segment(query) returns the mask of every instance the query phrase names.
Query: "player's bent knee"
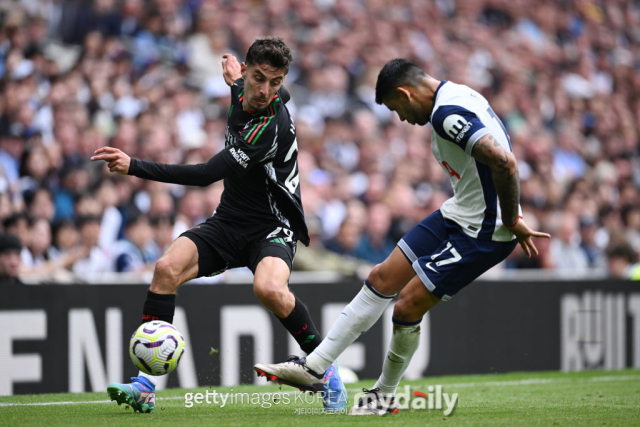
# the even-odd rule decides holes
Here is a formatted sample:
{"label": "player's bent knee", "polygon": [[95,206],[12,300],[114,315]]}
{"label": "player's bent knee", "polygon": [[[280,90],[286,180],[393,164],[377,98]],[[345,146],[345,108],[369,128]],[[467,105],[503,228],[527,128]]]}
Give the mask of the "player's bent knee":
{"label": "player's bent knee", "polygon": [[372,269],[367,278],[367,280],[372,286],[378,290],[377,287],[383,284],[384,280],[383,274],[382,271],[382,264],[376,264]]}
{"label": "player's bent knee", "polygon": [[176,266],[174,261],[169,256],[163,256],[156,262],[154,274],[154,279],[151,286],[151,291],[159,293],[172,292],[180,285],[180,270]]}
{"label": "player's bent knee", "polygon": [[275,302],[282,298],[284,294],[288,292],[288,289],[275,281],[267,280],[263,281],[257,282],[254,285],[254,293],[260,301],[267,302]]}
{"label": "player's bent knee", "polygon": [[392,295],[396,293],[398,289],[398,285],[394,279],[388,272],[388,268],[383,264],[376,264],[373,268],[369,274],[367,280],[372,287],[377,291],[384,295]]}

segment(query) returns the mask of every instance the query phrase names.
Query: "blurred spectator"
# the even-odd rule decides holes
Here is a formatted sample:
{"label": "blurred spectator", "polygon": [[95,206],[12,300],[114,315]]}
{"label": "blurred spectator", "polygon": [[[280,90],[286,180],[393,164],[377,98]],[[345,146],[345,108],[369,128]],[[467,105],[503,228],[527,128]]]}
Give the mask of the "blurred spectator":
{"label": "blurred spectator", "polygon": [[148,270],[152,270],[155,262],[160,256],[159,249],[153,240],[153,230],[146,216],[137,213],[129,215],[125,228],[124,233],[125,238],[117,242],[113,251],[114,267],[114,271],[119,272],[140,272]]}
{"label": "blurred spectator", "polygon": [[46,188],[42,187],[35,190],[33,193],[25,194],[25,201],[27,210],[34,219],[43,219],[51,223],[53,220],[55,213],[55,208],[51,192]]}
{"label": "blurred spectator", "polygon": [[560,223],[553,236],[550,246],[551,255],[555,269],[563,270],[584,271],[588,266],[589,262],[586,253],[580,248],[580,239],[578,231],[578,219],[571,213],[565,212],[561,218]]}
{"label": "blurred spectator", "polygon": [[29,249],[33,263],[31,267],[35,267],[45,263],[52,258],[52,246],[51,248],[52,238],[49,220],[42,218],[34,220],[30,229]]}
{"label": "blurred spectator", "polygon": [[20,253],[22,249],[22,245],[18,237],[10,233],[5,233],[0,235],[0,285],[8,285],[23,284],[18,277],[20,266]]}
{"label": "blurred spectator", "polygon": [[[230,93],[221,78],[221,54],[237,52],[243,55],[255,36],[281,34],[296,54],[285,84],[293,96],[287,105],[296,121],[300,181],[306,217],[318,226],[314,244],[376,262],[414,225],[452,195],[450,182],[430,152],[431,127],[409,127],[373,101],[377,72],[392,57],[412,59],[436,78],[467,84],[486,96],[504,123],[520,166],[521,202],[529,224],[536,222],[550,229],[558,221],[558,235],[551,244],[540,240],[543,257],[527,260],[518,248],[507,264],[514,268],[605,268],[604,249],[624,235],[636,251],[640,250],[640,217],[639,98],[640,6],[631,0],[603,2],[535,2],[492,0],[463,1],[431,0],[366,1],[216,0],[102,0],[93,2],[69,1],[14,1],[0,7],[6,15],[0,26],[0,216],[22,240],[23,265],[34,265],[29,248],[35,248],[29,227],[45,228],[41,218],[54,226],[53,245],[61,254],[85,250],[105,257],[103,266],[95,255],[79,260],[74,269],[89,273],[93,264],[99,272],[114,269],[109,250],[122,237],[128,213],[135,208],[154,220],[153,239],[163,251],[174,237],[210,215],[219,203],[222,183],[198,190],[107,174],[104,166],[87,165],[88,156],[98,147],[111,144],[134,157],[169,163],[205,161],[223,147]],[[74,241],[82,233],[82,245]]]}
{"label": "blurred spectator", "polygon": [[365,229],[365,233],[353,253],[357,257],[368,261],[373,264],[378,264],[385,260],[395,247],[396,243],[389,235],[391,224],[391,213],[387,206],[381,203],[373,204],[369,209]]}
{"label": "blurred spectator", "polygon": [[174,220],[172,216],[168,215],[157,216],[151,217],[151,224],[154,229],[154,240],[160,254],[164,253],[168,248],[175,238],[174,237]]}
{"label": "blurred spectator", "polygon": [[589,267],[599,269],[601,270],[606,268],[606,261],[603,250],[597,245],[596,241],[597,223],[595,218],[588,216],[584,216],[580,221],[580,246],[586,255]]}
{"label": "blurred spectator", "polygon": [[78,218],[78,222],[80,237],[80,244],[88,250],[86,256],[76,261],[72,267],[72,271],[81,277],[88,277],[102,273],[114,271],[111,253],[108,249],[103,248],[98,245],[100,233],[100,218],[95,216],[87,216]]}
{"label": "blurred spectator", "polygon": [[79,244],[79,238],[80,240],[79,232],[74,223],[70,220],[61,220],[55,224],[53,231],[53,238],[54,246],[58,251],[60,253],[64,253],[70,251]]}
{"label": "blurred spectator", "polygon": [[361,228],[361,223],[356,223],[355,221],[347,220],[341,224],[339,231],[334,239],[326,243],[326,247],[331,250],[339,254],[355,256],[355,251],[362,237]]}
{"label": "blurred spectator", "polygon": [[609,273],[612,277],[636,280],[640,280],[640,265],[637,264],[638,258],[637,254],[628,242],[621,242],[619,243],[614,243],[607,248],[606,253],[608,260],[608,267]]}
{"label": "blurred spectator", "polygon": [[21,264],[28,266],[33,266],[33,258],[28,248],[31,237],[29,230],[29,217],[23,213],[17,213],[10,216],[4,220],[3,225],[4,231],[18,237],[21,243]]}
{"label": "blurred spectator", "polygon": [[324,247],[318,234],[322,230],[318,220],[308,221],[308,229],[310,234],[311,240],[309,247],[299,246],[296,252],[293,265],[293,270],[311,271],[315,270],[328,271],[334,271],[346,275],[357,275],[366,276],[372,266],[367,262],[351,256],[337,253]]}

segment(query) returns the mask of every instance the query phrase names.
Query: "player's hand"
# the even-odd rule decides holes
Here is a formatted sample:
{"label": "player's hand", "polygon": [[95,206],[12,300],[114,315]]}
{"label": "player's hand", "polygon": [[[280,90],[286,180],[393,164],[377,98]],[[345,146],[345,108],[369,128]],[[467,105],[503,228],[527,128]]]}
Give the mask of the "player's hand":
{"label": "player's hand", "polygon": [[241,67],[235,56],[230,54],[224,54],[222,64],[223,72],[223,76],[226,83],[230,86],[238,79],[242,77]]}
{"label": "player's hand", "polygon": [[551,237],[549,234],[531,230],[526,224],[521,216],[514,226],[510,227],[507,227],[516,237],[527,257],[527,258],[531,258],[532,254],[539,255],[538,251],[532,240],[532,237],[538,237],[550,239]]}
{"label": "player's hand", "polygon": [[94,152],[95,155],[91,157],[91,161],[98,161],[103,160],[108,163],[109,171],[120,173],[127,176],[131,161],[131,158],[119,149],[111,147],[102,147]]}

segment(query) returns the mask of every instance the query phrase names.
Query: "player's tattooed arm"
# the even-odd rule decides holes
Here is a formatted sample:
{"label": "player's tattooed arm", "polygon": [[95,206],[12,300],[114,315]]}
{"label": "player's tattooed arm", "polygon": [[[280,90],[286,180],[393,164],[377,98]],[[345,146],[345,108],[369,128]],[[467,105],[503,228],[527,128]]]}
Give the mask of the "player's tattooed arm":
{"label": "player's tattooed arm", "polygon": [[504,224],[513,224],[518,220],[519,212],[519,199],[520,195],[519,180],[519,172],[517,162],[514,155],[502,146],[491,134],[487,134],[475,143],[472,149],[472,156],[480,162],[486,165],[491,169],[493,180],[498,196],[502,214],[502,219]]}

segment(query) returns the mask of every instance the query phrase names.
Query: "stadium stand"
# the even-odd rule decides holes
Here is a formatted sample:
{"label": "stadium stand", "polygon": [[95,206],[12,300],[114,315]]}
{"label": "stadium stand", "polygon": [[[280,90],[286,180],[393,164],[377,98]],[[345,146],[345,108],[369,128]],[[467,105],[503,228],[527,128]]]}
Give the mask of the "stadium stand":
{"label": "stadium stand", "polygon": [[[256,36],[280,34],[293,49],[295,61],[285,82],[293,97],[288,105],[297,123],[302,193],[308,224],[313,236],[311,248],[300,248],[295,268],[337,270],[352,274],[367,264],[381,261],[405,231],[451,196],[449,181],[429,151],[430,127],[409,127],[373,101],[375,79],[381,66],[392,57],[406,57],[424,67],[434,77],[468,85],[486,95],[507,127],[520,168],[522,207],[530,227],[552,233],[554,240],[537,242],[542,256],[528,260],[518,247],[501,269],[597,270],[619,277],[640,276],[636,263],[640,244],[640,160],[638,153],[640,110],[640,5],[631,1],[539,1],[531,8],[524,0],[432,1],[408,0],[225,1],[215,0],[96,0],[20,0],[0,3],[0,225],[23,241],[21,275],[46,274],[60,279],[119,271],[152,272],[154,261],[177,235],[212,214],[220,198],[222,182],[200,190],[109,174],[105,166],[87,161],[95,149],[110,144],[132,156],[164,163],[204,163],[222,147],[230,93],[222,77],[221,54],[245,52]],[[133,228],[145,230],[123,243]]]}

